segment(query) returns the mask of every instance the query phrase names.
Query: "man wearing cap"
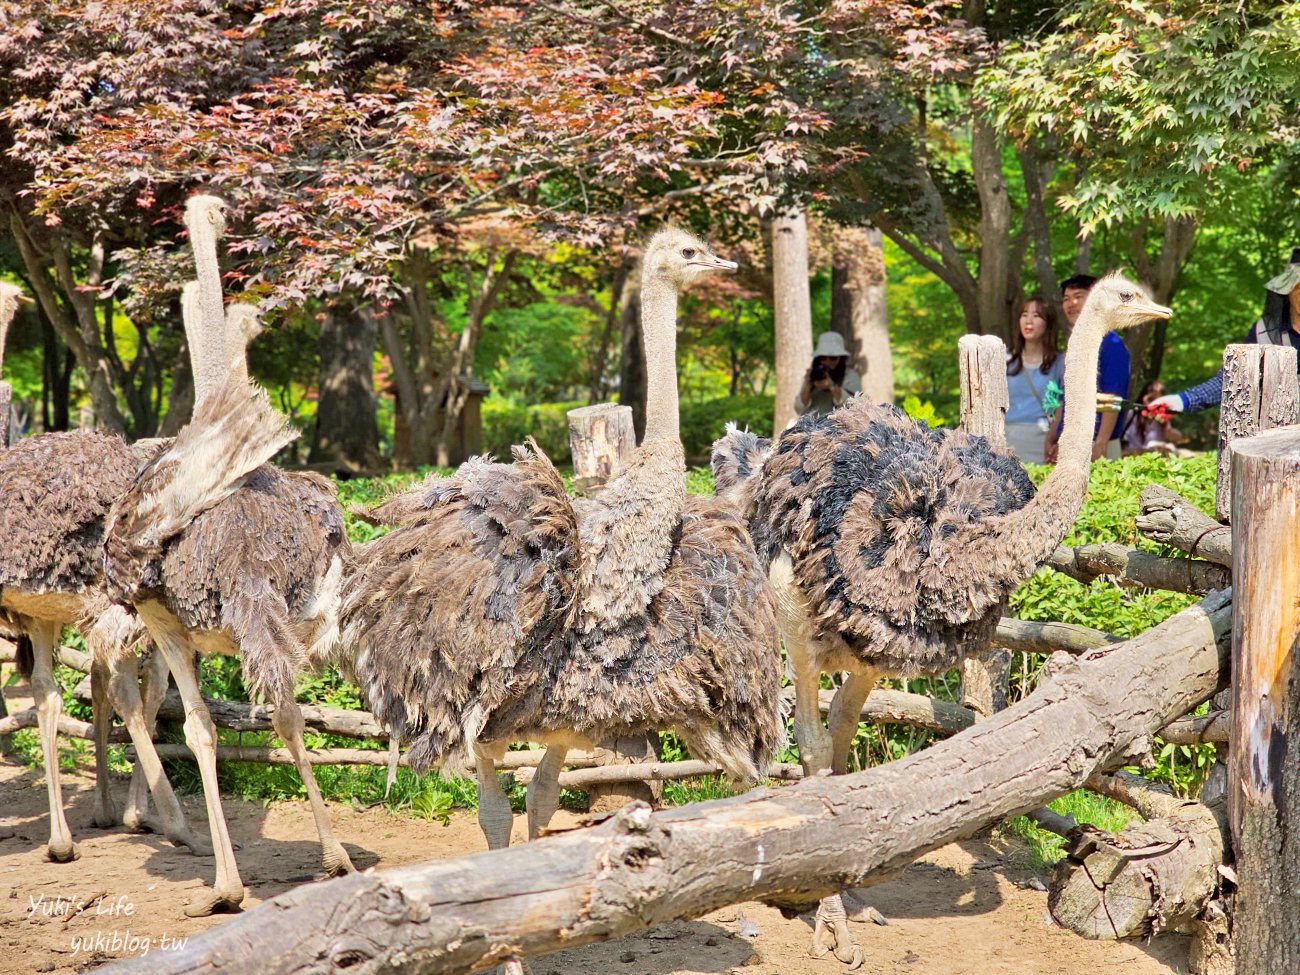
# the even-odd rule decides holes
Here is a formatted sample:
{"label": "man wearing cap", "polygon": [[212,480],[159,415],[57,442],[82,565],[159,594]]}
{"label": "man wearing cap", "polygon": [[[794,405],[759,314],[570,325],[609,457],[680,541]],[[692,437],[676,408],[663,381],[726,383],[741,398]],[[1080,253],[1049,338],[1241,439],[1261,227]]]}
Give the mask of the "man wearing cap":
{"label": "man wearing cap", "polygon": [[[1300,351],[1300,246],[1292,250],[1290,261],[1283,272],[1267,282],[1263,314],[1247,333],[1243,342],[1266,345],[1287,345]],[[1220,404],[1222,392],[1223,373],[1222,369],[1211,378],[1182,392],[1161,396],[1151,402],[1151,408],[1161,404],[1173,412],[1190,412]]]}
{"label": "man wearing cap", "polygon": [[860,376],[848,365],[849,355],[841,335],[833,331],[827,331],[820,335],[813,353],[812,363],[806,371],[802,385],[794,400],[794,411],[800,415],[811,412],[821,415],[827,414],[844,403],[847,397],[860,391]]}

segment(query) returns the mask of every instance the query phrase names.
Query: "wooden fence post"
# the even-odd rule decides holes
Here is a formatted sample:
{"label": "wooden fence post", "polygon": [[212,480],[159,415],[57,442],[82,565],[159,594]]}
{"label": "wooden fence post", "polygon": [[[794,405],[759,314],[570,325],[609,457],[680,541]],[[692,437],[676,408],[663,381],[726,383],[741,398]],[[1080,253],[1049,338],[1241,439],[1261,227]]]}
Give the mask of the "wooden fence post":
{"label": "wooden fence post", "polygon": [[[636,444],[632,408],[625,405],[604,403],[568,411],[570,444],[573,461],[575,490],[584,494],[593,494],[629,463]],[[662,789],[660,783],[631,782],[593,784],[588,790],[589,810],[595,812],[615,810],[636,799],[654,803],[661,797]],[[599,764],[615,765],[658,761],[657,751],[649,736],[641,735],[604,742],[595,750]]]}
{"label": "wooden fence post", "polygon": [[1300,545],[1295,538],[1300,521],[1300,425],[1236,440],[1231,447],[1233,549],[1233,692],[1229,756],[1228,805],[1238,877],[1233,933],[1238,975],[1275,975],[1300,971],[1300,659]]}
{"label": "wooden fence post", "polygon": [[1231,457],[1227,446],[1237,439],[1300,421],[1300,391],[1297,387],[1297,350],[1283,346],[1263,346],[1252,344],[1232,344],[1225,348],[1223,359],[1224,370],[1218,443],[1219,455],[1218,478],[1216,484],[1216,518],[1223,523],[1229,521],[1231,505]]}
{"label": "wooden fence post", "polygon": [[[959,340],[961,403],[961,425],[968,433],[984,436],[996,447],[1006,446],[1005,415],[1010,403],[1006,373],[1006,348],[997,336],[964,335]],[[966,658],[962,667],[962,704],[984,717],[1006,708],[1007,702],[1011,654],[1005,648],[991,646],[978,655]]]}
{"label": "wooden fence post", "polygon": [[590,494],[597,490],[629,461],[636,445],[631,406],[603,403],[568,411],[567,415],[570,433],[570,445],[573,462],[575,490],[584,494]]}

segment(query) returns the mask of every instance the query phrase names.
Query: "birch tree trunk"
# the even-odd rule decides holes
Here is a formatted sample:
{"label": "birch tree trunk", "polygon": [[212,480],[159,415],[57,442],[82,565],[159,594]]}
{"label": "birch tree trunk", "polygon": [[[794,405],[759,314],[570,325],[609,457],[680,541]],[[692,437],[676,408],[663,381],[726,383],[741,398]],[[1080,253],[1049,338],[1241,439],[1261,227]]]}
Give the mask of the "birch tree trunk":
{"label": "birch tree trunk", "polygon": [[773,273],[776,382],[773,432],[778,434],[795,417],[794,400],[803,383],[805,371],[810,367],[813,349],[806,213],[799,209],[782,215],[771,224]]}

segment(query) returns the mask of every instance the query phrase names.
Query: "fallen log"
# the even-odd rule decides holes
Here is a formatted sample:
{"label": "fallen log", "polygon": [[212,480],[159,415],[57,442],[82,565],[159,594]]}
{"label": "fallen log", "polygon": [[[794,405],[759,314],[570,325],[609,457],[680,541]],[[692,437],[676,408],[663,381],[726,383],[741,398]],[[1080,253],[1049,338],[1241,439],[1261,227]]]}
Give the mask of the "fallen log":
{"label": "fallen log", "polygon": [[[561,788],[586,790],[611,783],[635,782],[640,783],[657,782],[720,774],[723,768],[715,763],[698,760],[683,760],[671,762],[602,765],[562,772],[559,779]],[[767,770],[767,777],[780,780],[797,781],[803,778],[802,767],[796,763],[772,763]],[[519,768],[515,773],[515,779],[526,786],[535,774],[535,766]]]}
{"label": "fallen log", "polygon": [[[314,765],[389,765],[389,754],[388,750],[368,749],[327,748],[323,749],[307,749],[308,761]],[[287,748],[266,746],[218,745],[217,760],[221,762],[237,761],[265,764],[294,764]],[[508,751],[496,768],[504,771],[536,767],[544,754],[544,749]],[[171,759],[196,760],[186,744],[158,743],[155,748],[160,758]],[[596,764],[596,755],[585,752],[575,752],[566,757],[566,766],[584,768]],[[400,753],[396,764],[403,767],[410,767],[405,753]],[[127,748],[127,756],[134,759],[134,748]]]}
{"label": "fallen log", "polygon": [[998,622],[994,639],[995,644],[1011,650],[1024,652],[1051,653],[1060,650],[1075,654],[1122,641],[1121,637],[1081,625],[1058,622],[1039,622],[1003,617]]}
{"label": "fallen log", "polygon": [[1139,513],[1135,519],[1135,526],[1140,532],[1153,540],[1176,548],[1220,565],[1231,567],[1232,530],[1229,526],[1220,524],[1176,492],[1157,484],[1149,483],[1142,489],[1139,500]]}
{"label": "fallen log", "polygon": [[1205,715],[1186,717],[1173,722],[1161,730],[1159,737],[1165,741],[1177,744],[1188,744],[1225,743],[1229,740],[1230,712],[1224,711],[1217,711]]}
{"label": "fallen log", "polygon": [[816,776],[782,789],[757,789],[741,796],[654,812],[636,802],[600,824],[507,849],[363,874],[297,888],[190,939],[184,948],[116,962],[105,973],[292,973],[336,971],[439,974],[480,971],[509,956],[537,954],[619,936],[756,897],[800,907],[836,891],[873,882],[932,850],[1077,788],[1094,772],[1119,767],[1146,749],[1157,730],[1210,696],[1226,681],[1229,664],[1230,595],[1217,592],[1130,641],[1075,657],[1053,655],[1035,694],[943,742],[896,762],[845,776]]}
{"label": "fallen log", "polygon": [[[27,708],[0,719],[0,735],[8,735],[20,729],[38,727],[38,720],[35,708]],[[65,736],[93,740],[94,736],[91,724],[61,713],[57,725],[59,734]],[[110,727],[108,741],[114,743],[129,741],[129,737],[124,727]]]}
{"label": "fallen log", "polygon": [[1059,546],[1045,564],[1085,584],[1101,576],[1113,577],[1122,586],[1154,588],[1200,595],[1225,588],[1231,582],[1231,572],[1223,566],[1197,559],[1167,558],[1114,543],[1101,543],[1075,547]]}

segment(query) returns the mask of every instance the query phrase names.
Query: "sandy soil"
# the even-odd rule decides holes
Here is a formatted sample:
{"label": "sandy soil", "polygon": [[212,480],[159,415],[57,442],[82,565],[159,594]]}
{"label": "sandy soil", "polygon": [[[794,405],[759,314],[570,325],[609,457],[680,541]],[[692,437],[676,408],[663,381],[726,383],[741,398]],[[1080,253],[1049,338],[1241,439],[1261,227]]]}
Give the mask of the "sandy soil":
{"label": "sandy soil", "polygon": [[[108,958],[164,948],[164,944],[191,936],[222,919],[186,919],[180,907],[211,876],[212,860],[196,858],[156,837],[90,828],[92,779],[82,774],[64,776],[68,818],[82,855],[71,865],[48,864],[42,855],[48,827],[43,773],[0,763],[0,833],[14,832],[0,842],[0,972],[82,971]],[[915,863],[896,880],[871,888],[868,901],[889,919],[888,927],[857,920],[852,925],[866,951],[865,975],[1078,975],[1096,973],[1159,975],[1185,970],[1186,946],[1181,938],[1161,937],[1149,945],[1084,941],[1052,925],[1043,892],[1024,886],[1031,875],[1016,866],[1018,849],[1008,840],[993,838],[948,846]],[[533,960],[534,975],[699,975],[734,972],[751,975],[835,975],[843,969],[834,959],[809,959],[810,918],[785,919],[773,908],[750,902],[691,922],[674,923],[618,941],[561,952]],[[251,905],[319,876],[319,848],[306,802],[277,803],[267,807],[227,798],[225,808]],[[330,809],[335,829],[358,868],[385,867],[481,849],[483,842],[472,814],[458,813],[449,826],[335,803]],[[201,796],[186,796],[182,800],[193,825],[205,826]],[[95,904],[78,915],[68,910],[67,902]],[[516,840],[523,836],[523,817],[516,818]],[[561,812],[558,827],[576,819]],[[124,799],[125,781],[114,784]]]}

